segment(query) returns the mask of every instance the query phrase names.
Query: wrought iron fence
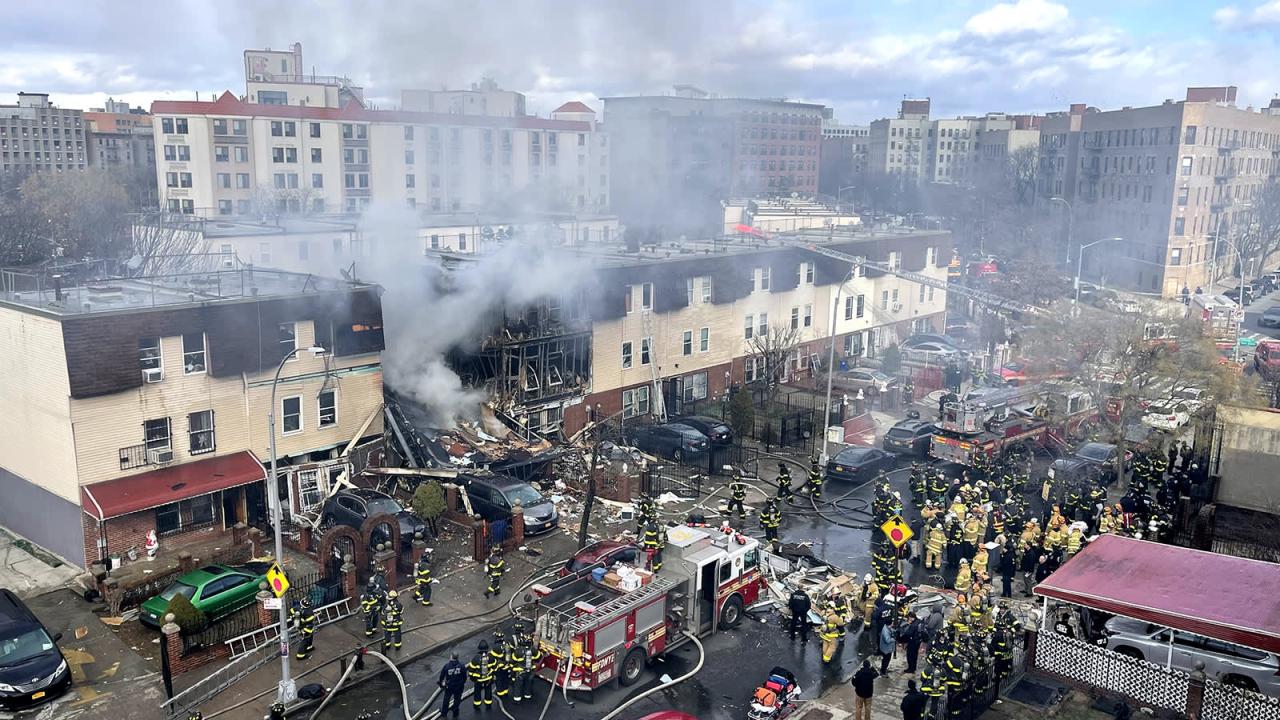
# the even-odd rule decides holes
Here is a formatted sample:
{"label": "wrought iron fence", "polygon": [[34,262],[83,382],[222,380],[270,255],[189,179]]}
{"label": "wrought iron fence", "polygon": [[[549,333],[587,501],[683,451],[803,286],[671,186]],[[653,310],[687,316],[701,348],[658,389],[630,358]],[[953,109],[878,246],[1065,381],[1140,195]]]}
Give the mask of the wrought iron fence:
{"label": "wrought iron fence", "polygon": [[1204,697],[1201,717],[1205,720],[1280,720],[1280,699],[1241,689],[1213,680],[1206,680]]}
{"label": "wrought iron fence", "polygon": [[667,493],[672,493],[681,498],[698,498],[701,493],[702,482],[705,478],[704,468],[671,463],[672,464],[652,465],[643,471],[641,477],[641,486],[643,491],[654,497]]}
{"label": "wrought iron fence", "polygon": [[1186,712],[1189,678],[1187,674],[1124,655],[1052,632],[1040,632],[1037,637],[1035,652],[1035,666],[1041,671],[1106,690],[1145,705],[1181,713]]}
{"label": "wrought iron fence", "polygon": [[122,590],[121,608],[125,609],[135,607],[161,592],[183,572],[180,568],[175,567],[163,572],[148,576],[143,580],[130,585]]}
{"label": "wrought iron fence", "polygon": [[200,631],[182,636],[184,654],[203,648],[215,647],[230,639],[261,627],[256,601],[250,605],[214,621],[206,628]]}

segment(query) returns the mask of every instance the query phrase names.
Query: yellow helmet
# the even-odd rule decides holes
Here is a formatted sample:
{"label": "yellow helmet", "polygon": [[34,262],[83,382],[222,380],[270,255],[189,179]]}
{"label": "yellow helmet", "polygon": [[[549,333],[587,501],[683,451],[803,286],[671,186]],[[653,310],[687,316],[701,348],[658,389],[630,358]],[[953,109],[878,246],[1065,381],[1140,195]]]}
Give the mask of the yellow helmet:
{"label": "yellow helmet", "polygon": [[398,592],[394,589],[389,591],[388,596],[391,598],[397,598],[398,596]]}

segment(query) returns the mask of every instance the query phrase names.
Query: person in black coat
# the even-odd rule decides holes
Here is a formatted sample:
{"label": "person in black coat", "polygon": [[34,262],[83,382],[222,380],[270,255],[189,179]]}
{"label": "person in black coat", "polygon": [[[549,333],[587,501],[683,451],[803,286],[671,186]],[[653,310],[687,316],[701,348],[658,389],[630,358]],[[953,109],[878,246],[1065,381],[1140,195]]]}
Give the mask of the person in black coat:
{"label": "person in black coat", "polygon": [[929,697],[918,689],[914,680],[908,680],[907,690],[900,704],[903,720],[923,720]]}
{"label": "person in black coat", "polygon": [[452,707],[452,718],[457,718],[459,714],[459,708],[467,677],[465,666],[460,663],[456,652],[451,655],[451,660],[442,667],[437,682],[438,687],[443,691],[443,695],[440,713],[442,719],[448,716]]}
{"label": "person in black coat", "polygon": [[925,632],[922,621],[917,617],[913,617],[909,623],[899,631],[899,641],[904,645],[907,666],[903,673],[910,674],[915,674],[921,644],[924,639]]}
{"label": "person in black coat", "polygon": [[1016,572],[1013,545],[1010,543],[1005,546],[1002,552],[998,569],[1000,573],[1002,582],[1002,597],[1007,598],[1011,598],[1012,581]]}
{"label": "person in black coat", "polygon": [[789,636],[793,641],[798,632],[801,638],[802,644],[807,644],[809,637],[809,626],[808,615],[812,606],[812,601],[806,593],[797,588],[791,594],[788,600],[788,608],[791,613],[791,617],[788,628]]}

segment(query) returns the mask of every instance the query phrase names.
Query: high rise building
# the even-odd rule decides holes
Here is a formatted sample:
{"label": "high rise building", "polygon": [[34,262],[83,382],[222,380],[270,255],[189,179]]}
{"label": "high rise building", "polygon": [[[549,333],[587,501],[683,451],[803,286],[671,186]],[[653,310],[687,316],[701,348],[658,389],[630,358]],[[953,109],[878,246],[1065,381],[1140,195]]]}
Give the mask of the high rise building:
{"label": "high rise building", "polygon": [[870,125],[843,124],[835,120],[830,108],[824,110],[819,166],[820,170],[819,189],[823,194],[836,196],[842,187],[851,184],[865,175],[870,131]]}
{"label": "high rise building", "polygon": [[86,145],[85,125],[81,111],[56,107],[50,103],[48,94],[20,92],[17,105],[0,105],[0,174],[18,176],[41,171],[84,170],[89,162]]}

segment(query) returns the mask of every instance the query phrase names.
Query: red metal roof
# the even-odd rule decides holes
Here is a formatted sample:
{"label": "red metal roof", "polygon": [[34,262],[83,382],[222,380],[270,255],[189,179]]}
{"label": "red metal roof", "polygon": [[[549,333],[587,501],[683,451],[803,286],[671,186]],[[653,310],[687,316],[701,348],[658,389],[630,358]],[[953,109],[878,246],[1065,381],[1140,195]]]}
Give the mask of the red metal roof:
{"label": "red metal roof", "polygon": [[1271,563],[1111,535],[1100,536],[1034,589],[1034,594],[1270,652],[1280,653],[1280,564]]}
{"label": "red metal roof", "polygon": [[565,112],[578,113],[595,113],[590,107],[579,101],[568,101],[553,111],[553,113]]}
{"label": "red metal roof", "polygon": [[92,517],[103,520],[262,480],[267,476],[263,466],[250,451],[241,451],[233,454],[180,464],[113,480],[81,486],[81,498],[83,510]]}
{"label": "red metal roof", "polygon": [[368,109],[353,100],[340,108],[308,106],[274,105],[243,102],[229,91],[225,91],[215,101],[153,101],[151,108],[152,115],[204,115],[234,117],[266,117],[271,118],[402,123],[576,131],[591,131],[591,123],[580,121],[553,120],[530,116],[505,117]]}

